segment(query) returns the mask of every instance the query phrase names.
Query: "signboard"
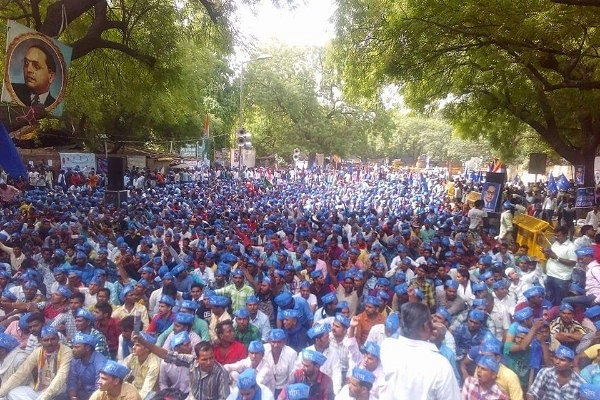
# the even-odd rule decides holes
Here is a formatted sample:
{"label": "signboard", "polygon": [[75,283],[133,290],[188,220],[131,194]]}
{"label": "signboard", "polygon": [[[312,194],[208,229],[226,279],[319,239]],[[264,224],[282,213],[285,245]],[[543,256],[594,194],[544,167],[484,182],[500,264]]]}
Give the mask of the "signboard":
{"label": "signboard", "polygon": [[180,156],[185,158],[186,157],[196,157],[197,155],[197,148],[195,144],[190,144],[186,145],[180,149]]}
{"label": "signboard", "polygon": [[96,169],[96,158],[95,154],[91,153],[59,153],[61,164],[61,169],[66,169],[70,168],[75,169],[77,166],[82,172],[87,173],[92,169]]}
{"label": "signboard", "polygon": [[595,203],[595,187],[586,187],[584,188],[577,188],[576,193],[575,208],[590,208],[594,207]]}

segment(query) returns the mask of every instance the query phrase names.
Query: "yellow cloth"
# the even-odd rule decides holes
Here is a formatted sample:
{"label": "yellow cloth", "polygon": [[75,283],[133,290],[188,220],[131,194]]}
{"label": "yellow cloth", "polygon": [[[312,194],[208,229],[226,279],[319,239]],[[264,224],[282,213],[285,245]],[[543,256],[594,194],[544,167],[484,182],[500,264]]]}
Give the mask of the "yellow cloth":
{"label": "yellow cloth", "polygon": [[133,384],[139,391],[140,397],[145,398],[148,394],[148,393],[155,390],[158,382],[160,367],[160,360],[155,354],[149,354],[148,357],[143,364],[140,364],[138,357],[132,354],[124,359],[123,364],[130,368],[134,380]]}
{"label": "yellow cloth", "polygon": [[[55,374],[48,387],[44,389],[43,393],[39,400],[48,400],[53,398],[65,389],[69,372],[70,364],[72,357],[72,353],[69,348],[61,344],[58,351],[56,369]],[[15,374],[10,377],[7,382],[3,383],[0,389],[0,397],[5,397],[9,391],[16,387],[20,386],[24,382],[36,371],[41,362],[42,357],[46,354],[41,346],[32,352],[18,369]]]}
{"label": "yellow cloth", "polygon": [[143,329],[147,328],[149,324],[149,318],[147,309],[143,304],[135,303],[133,308],[132,308],[131,312],[128,312],[124,305],[118,307],[112,312],[112,317],[120,320],[128,316],[134,316],[137,311],[141,314],[141,320],[143,324]]}
{"label": "yellow cloth", "polygon": [[91,395],[90,400],[140,400],[142,399],[136,388],[131,383],[123,382],[119,396],[113,398],[108,396],[107,392],[103,391],[99,389],[97,390]]}

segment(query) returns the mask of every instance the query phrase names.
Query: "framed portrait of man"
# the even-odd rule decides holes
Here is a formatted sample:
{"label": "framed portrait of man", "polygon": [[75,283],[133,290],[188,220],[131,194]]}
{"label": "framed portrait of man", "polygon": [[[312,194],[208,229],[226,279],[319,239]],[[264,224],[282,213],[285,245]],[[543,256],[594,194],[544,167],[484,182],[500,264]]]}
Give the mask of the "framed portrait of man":
{"label": "framed portrait of man", "polygon": [[582,186],[584,185],[585,173],[585,166],[583,165],[577,165],[573,168],[575,168],[574,178],[574,182],[576,186]]}
{"label": "framed portrait of man", "polygon": [[71,49],[57,41],[40,33],[30,29],[13,21],[8,21],[8,36],[6,54],[6,61],[2,92],[2,101],[16,103],[23,106],[43,105],[46,110],[58,116],[62,114],[62,104],[66,91],[68,79],[68,67],[70,63]]}
{"label": "framed portrait of man", "polygon": [[493,182],[487,182],[483,184],[482,191],[482,200],[484,201],[483,210],[490,212],[495,212],[497,203],[501,192],[501,184]]}

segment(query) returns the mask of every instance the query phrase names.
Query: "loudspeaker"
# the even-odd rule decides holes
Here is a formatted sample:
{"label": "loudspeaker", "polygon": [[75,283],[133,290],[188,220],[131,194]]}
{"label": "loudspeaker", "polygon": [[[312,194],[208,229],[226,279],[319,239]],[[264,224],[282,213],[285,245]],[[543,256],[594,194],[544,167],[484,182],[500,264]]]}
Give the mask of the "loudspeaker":
{"label": "loudspeaker", "polygon": [[125,159],[120,157],[109,157],[107,165],[107,177],[108,179],[107,190],[112,190],[117,191],[124,190],[124,179],[123,179],[125,168]]}
{"label": "loudspeaker", "polygon": [[540,174],[545,175],[546,169],[547,155],[543,153],[529,153],[529,159],[528,172],[531,174]]}
{"label": "loudspeaker", "polygon": [[122,203],[126,203],[128,200],[128,191],[126,190],[117,191],[111,190],[106,190],[104,199],[105,205],[113,205],[117,208],[120,208]]}

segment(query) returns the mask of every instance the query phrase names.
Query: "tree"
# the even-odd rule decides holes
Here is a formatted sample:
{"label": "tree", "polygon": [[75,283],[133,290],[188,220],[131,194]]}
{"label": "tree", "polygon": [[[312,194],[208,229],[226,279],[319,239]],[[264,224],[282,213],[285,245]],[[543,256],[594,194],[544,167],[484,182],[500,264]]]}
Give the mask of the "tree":
{"label": "tree", "polygon": [[[440,2],[432,0],[340,0],[337,18],[337,51],[347,56],[344,66],[344,77],[352,88],[354,95],[369,93],[387,83],[400,83],[407,103],[416,110],[429,112],[440,109],[458,133],[466,137],[484,137],[508,159],[523,136],[533,131],[556,152],[573,164],[586,164],[586,185],[594,185],[593,161],[600,143],[600,111],[596,105],[600,99],[600,74],[598,68],[600,40],[600,14],[586,7],[577,7],[540,0],[525,2],[501,1],[489,3],[473,0]],[[585,1],[565,0],[562,2],[577,4]]]}

